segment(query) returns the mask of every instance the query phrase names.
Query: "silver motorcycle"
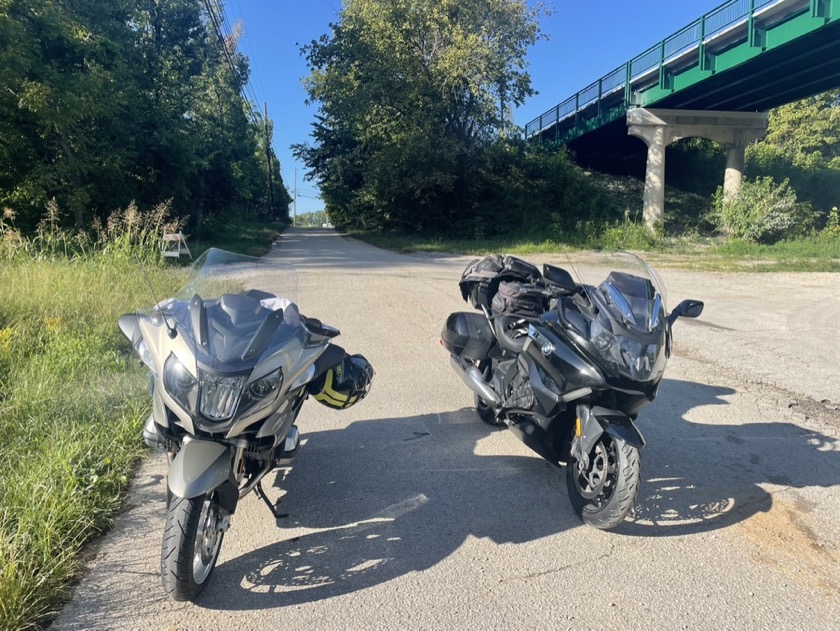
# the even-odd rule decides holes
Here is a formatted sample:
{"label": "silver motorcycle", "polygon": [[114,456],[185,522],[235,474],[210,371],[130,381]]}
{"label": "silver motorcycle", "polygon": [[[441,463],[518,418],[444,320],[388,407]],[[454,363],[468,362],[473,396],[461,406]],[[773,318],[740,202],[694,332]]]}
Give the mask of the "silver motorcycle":
{"label": "silver motorcycle", "polygon": [[261,480],[275,468],[288,466],[298,450],[300,434],[294,422],[309,395],[330,408],[345,409],[367,396],[375,372],[362,355],[349,355],[333,342],[339,330],[300,313],[296,305],[297,276],[294,269],[273,258],[252,258],[212,248],[196,261],[181,292],[148,310],[119,317],[119,327],[151,373],[152,412],[142,433],[148,445],[167,449],[169,460],[167,511],[161,553],[161,576],[164,589],[171,599],[194,601],[207,584],[217,562],[222,542],[239,500],[253,490],[277,518],[283,515],[262,490]]}

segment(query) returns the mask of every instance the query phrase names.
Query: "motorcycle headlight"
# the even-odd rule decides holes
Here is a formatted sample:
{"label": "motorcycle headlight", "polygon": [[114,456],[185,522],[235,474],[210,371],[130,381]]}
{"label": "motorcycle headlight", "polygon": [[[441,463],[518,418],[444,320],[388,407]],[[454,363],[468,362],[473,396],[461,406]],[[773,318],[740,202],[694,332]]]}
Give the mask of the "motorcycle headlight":
{"label": "motorcycle headlight", "polygon": [[197,399],[198,382],[195,377],[191,374],[180,360],[172,353],[165,362],[163,380],[166,391],[186,410],[191,413],[195,411]]}
{"label": "motorcycle headlight", "polygon": [[590,325],[590,331],[589,338],[598,352],[606,357],[610,356],[605,354],[613,343],[614,339],[613,333],[596,321],[592,321]]}
{"label": "motorcycle headlight", "polygon": [[220,376],[202,372],[201,377],[200,413],[207,418],[214,421],[223,421],[232,417],[237,407],[242,392],[245,376]]}
{"label": "motorcycle headlight", "polygon": [[258,399],[263,399],[278,391],[282,383],[282,374],[280,368],[254,382],[250,386],[250,392],[252,396]]}
{"label": "motorcycle headlight", "polygon": [[590,331],[589,338],[599,355],[609,366],[625,376],[638,381],[645,381],[653,375],[661,345],[657,344],[642,344],[625,336],[615,334],[598,322],[594,321],[590,325]]}

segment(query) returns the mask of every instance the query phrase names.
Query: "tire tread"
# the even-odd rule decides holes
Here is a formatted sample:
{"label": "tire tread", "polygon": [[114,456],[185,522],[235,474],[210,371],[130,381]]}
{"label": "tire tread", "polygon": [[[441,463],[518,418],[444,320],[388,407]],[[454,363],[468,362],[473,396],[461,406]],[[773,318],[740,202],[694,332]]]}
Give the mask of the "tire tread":
{"label": "tire tread", "polygon": [[168,597],[176,601],[195,600],[208,582],[209,574],[202,584],[195,583],[192,569],[194,547],[198,524],[205,496],[189,499],[173,496],[168,507],[162,542],[160,572],[164,590]]}
{"label": "tire tread", "polygon": [[638,449],[621,440],[614,438],[619,464],[619,472],[616,482],[617,487],[611,499],[600,510],[591,510],[587,501],[578,494],[574,481],[574,462],[569,462],[567,474],[567,488],[571,502],[576,513],[587,525],[604,530],[613,528],[619,525],[635,507],[641,487],[641,461]]}

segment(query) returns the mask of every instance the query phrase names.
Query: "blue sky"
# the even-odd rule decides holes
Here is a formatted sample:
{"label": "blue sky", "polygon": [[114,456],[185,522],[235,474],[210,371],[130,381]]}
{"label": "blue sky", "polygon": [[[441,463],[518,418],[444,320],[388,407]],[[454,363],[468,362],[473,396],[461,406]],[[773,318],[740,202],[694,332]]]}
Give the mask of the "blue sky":
{"label": "blue sky", "polygon": [[[533,47],[528,56],[532,87],[539,92],[514,112],[515,122],[521,126],[664,38],[717,6],[721,2],[702,0],[548,0],[545,4],[554,9],[553,16],[541,20],[541,28],[549,38]],[[291,144],[307,142],[316,107],[306,105],[301,79],[309,74],[305,61],[299,52],[299,46],[330,32],[329,24],[336,21],[341,5],[341,0],[225,0],[226,17],[230,26],[241,21],[244,31],[238,46],[249,58],[251,65],[251,91],[260,102],[267,101],[269,115],[275,123],[274,146],[287,187],[292,191],[297,170],[297,214],[323,209],[315,182],[304,181],[305,167],[293,158]]]}

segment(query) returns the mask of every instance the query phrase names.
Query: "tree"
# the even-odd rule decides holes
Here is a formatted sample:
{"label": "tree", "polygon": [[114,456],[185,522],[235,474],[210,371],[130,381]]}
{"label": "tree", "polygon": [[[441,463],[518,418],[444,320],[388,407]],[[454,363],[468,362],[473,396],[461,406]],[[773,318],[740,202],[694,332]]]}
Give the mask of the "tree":
{"label": "tree", "polygon": [[786,105],[771,110],[767,136],[764,143],[789,154],[810,154],[817,153],[829,160],[840,156],[840,90],[833,90]]}
{"label": "tree", "polygon": [[[127,81],[133,60],[130,38],[128,2],[95,3],[77,0],[59,3],[43,0],[8,0],[0,4],[0,35],[4,45],[0,51],[0,82],[4,87],[0,96],[0,135],[4,140],[0,157],[0,202],[27,211],[34,207],[39,215],[50,197],[59,195],[64,207],[71,211],[80,225],[96,194],[98,184],[114,184],[112,177],[124,167],[131,154],[117,121],[121,109],[130,99],[132,81]],[[24,223],[31,212],[23,212]]]}
{"label": "tree", "polygon": [[[265,120],[251,110],[241,91],[248,78],[248,60],[236,51],[236,33],[220,44],[209,10],[218,13],[221,0],[61,0],[0,0],[0,191],[0,210],[7,205],[16,211],[20,228],[33,230],[50,199],[71,215],[78,227],[89,228],[92,220],[135,201],[147,209],[169,199],[175,212],[199,222],[202,214],[243,213],[265,215],[269,207]],[[289,196],[279,177],[279,167],[274,159],[275,216],[288,217]]]}
{"label": "tree", "polygon": [[537,18],[544,8],[529,9],[523,0],[346,0],[338,24],[332,25],[333,33],[302,48],[312,71],[305,85],[311,102],[318,102],[321,111],[313,129],[314,144],[295,147],[310,170],[310,176],[319,182],[329,215],[337,224],[428,232],[472,212],[469,176],[472,165],[481,160],[482,151],[501,135],[512,132],[507,111],[532,93],[525,60],[526,49],[541,36]]}
{"label": "tree", "polygon": [[834,90],[779,107],[771,110],[767,137],[761,142],[747,149],[746,174],[751,177],[763,175],[772,177],[777,181],[788,179],[800,200],[809,202],[821,213],[826,214],[832,207],[840,205],[840,90]]}

